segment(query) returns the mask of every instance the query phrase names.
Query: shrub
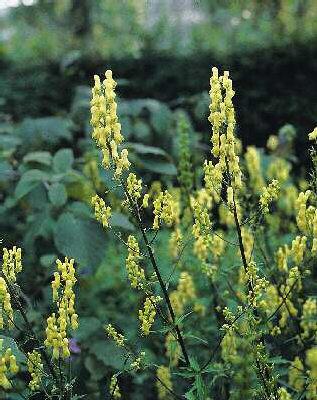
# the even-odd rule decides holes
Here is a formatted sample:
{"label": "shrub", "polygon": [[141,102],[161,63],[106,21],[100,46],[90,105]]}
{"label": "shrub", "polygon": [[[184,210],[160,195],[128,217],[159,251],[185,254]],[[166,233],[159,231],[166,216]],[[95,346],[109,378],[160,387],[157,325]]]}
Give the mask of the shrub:
{"label": "shrub", "polygon": [[[109,376],[109,398],[153,398],[144,389],[142,394],[127,388],[127,375],[133,379],[154,380],[158,399],[182,398],[193,399],[267,399],[282,400],[303,398],[314,399],[317,395],[316,319],[317,315],[315,272],[313,268],[317,251],[316,169],[317,163],[316,150],[311,150],[313,168],[310,183],[302,179],[292,180],[291,167],[292,133],[289,129],[269,138],[266,155],[253,147],[248,147],[243,155],[241,143],[235,135],[234,91],[227,71],[220,77],[217,69],[213,68],[210,94],[211,152],[201,168],[194,168],[189,139],[188,120],[180,113],[178,126],[179,144],[178,181],[166,188],[161,182],[144,183],[133,168],[118,118],[114,78],[108,69],[104,82],[96,75],[91,104],[92,136],[100,150],[102,167],[112,176],[111,192],[104,193],[101,186],[95,188],[92,203],[96,218],[103,228],[110,231],[125,250],[126,273],[136,304],[140,302],[139,311],[132,315],[112,314],[104,327],[105,333],[118,349],[118,353],[104,354],[105,342],[94,342],[85,334],[100,359],[108,357],[119,361],[117,371],[110,377],[110,370],[89,369],[103,380]],[[80,378],[72,378],[72,347],[76,346],[75,338],[78,327],[74,290],[78,276],[73,260],[57,261],[57,269],[52,280],[53,305],[48,314],[45,333],[36,331],[26,311],[25,297],[17,282],[17,275],[22,269],[21,250],[15,248],[4,251],[0,285],[2,327],[15,329],[1,341],[1,387],[30,397],[29,391],[39,392],[45,398],[76,399],[80,394]],[[130,234],[122,231],[112,223],[112,217],[118,208],[128,216],[134,227]],[[82,287],[80,296],[85,295],[86,311],[93,308],[92,289]],[[134,328],[125,330],[132,318],[135,327],[139,320],[138,334]],[[309,139],[316,143],[317,133],[316,129],[309,134]],[[102,279],[110,280],[116,273],[115,267],[108,276],[103,275]],[[116,264],[122,255],[117,253]],[[108,305],[103,303],[105,314]],[[70,222],[65,221],[64,230]]]}

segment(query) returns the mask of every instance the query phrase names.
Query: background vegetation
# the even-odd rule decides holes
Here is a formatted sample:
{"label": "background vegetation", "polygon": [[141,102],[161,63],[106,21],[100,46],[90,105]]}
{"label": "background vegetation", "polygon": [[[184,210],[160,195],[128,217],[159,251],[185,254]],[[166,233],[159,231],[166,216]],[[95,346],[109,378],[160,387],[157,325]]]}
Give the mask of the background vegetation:
{"label": "background vegetation", "polygon": [[[238,134],[244,145],[263,147],[271,134],[278,134],[286,140],[281,145],[293,167],[295,181],[307,175],[308,156],[306,135],[317,123],[317,80],[317,5],[315,0],[243,1],[142,1],[40,0],[1,10],[0,75],[0,231],[4,246],[20,245],[24,250],[25,268],[23,278],[25,295],[35,307],[30,314],[31,320],[40,327],[40,315],[48,309],[50,302],[50,283],[53,263],[57,256],[66,255],[74,257],[80,266],[80,296],[79,313],[82,317],[73,356],[80,376],[80,392],[90,392],[90,398],[100,399],[100,393],[106,396],[106,379],[104,371],[114,371],[122,365],[122,358],[114,356],[114,344],[105,341],[102,323],[114,320],[130,333],[132,342],[137,335],[134,311],[139,300],[125,282],[124,255],[118,244],[95,222],[90,205],[90,197],[104,186],[108,189],[112,185],[109,175],[102,169],[90,138],[89,114],[90,88],[93,74],[111,68],[119,82],[119,115],[132,160],[146,183],[157,180],[169,185],[176,182],[178,155],[176,128],[180,112],[189,120],[194,165],[198,168],[209,149],[208,97],[210,70],[213,65],[230,70],[237,94],[235,104],[237,108]],[[125,379],[123,386],[133,399],[156,398],[149,374],[145,372]],[[118,205],[111,224],[127,233],[135,229]],[[163,233],[158,239],[162,246],[161,269],[167,274],[171,259],[163,256],[167,241]],[[154,359],[161,343],[155,340],[147,342],[147,353]],[[286,138],[290,138],[295,151],[291,155]],[[201,299],[210,308],[208,299]]]}

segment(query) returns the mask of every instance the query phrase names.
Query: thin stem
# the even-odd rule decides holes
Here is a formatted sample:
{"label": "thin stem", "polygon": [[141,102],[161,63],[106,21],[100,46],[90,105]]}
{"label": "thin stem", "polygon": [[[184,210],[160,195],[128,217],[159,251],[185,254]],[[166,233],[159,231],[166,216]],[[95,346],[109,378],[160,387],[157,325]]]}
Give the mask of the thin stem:
{"label": "thin stem", "polygon": [[188,366],[190,365],[189,358],[185,345],[184,340],[179,327],[176,323],[176,317],[169,296],[168,292],[165,285],[159,269],[150,243],[146,234],[146,230],[143,224],[138,207],[134,202],[127,190],[123,182],[122,181],[122,186],[129,202],[130,206],[134,211],[137,221],[138,226],[140,231],[146,248],[153,268],[154,270],[160,286],[172,320],[177,337],[179,343],[183,354],[186,365]]}

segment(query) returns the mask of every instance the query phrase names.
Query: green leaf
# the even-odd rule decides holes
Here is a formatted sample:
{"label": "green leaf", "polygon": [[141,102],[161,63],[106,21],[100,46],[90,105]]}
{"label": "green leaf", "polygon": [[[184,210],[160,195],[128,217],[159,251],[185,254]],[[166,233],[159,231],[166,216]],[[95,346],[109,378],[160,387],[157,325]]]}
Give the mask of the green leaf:
{"label": "green leaf", "polygon": [[105,253],[106,235],[100,225],[93,221],[76,217],[68,212],[62,214],[57,221],[54,234],[54,241],[58,251],[65,255],[74,258],[82,267],[91,268],[98,266],[103,259]]}
{"label": "green leaf", "polygon": [[119,348],[112,342],[104,340],[97,340],[92,343],[90,347],[90,352],[95,355],[97,359],[103,363],[106,366],[112,367],[119,370],[123,368],[124,360],[124,351],[120,348]]}
{"label": "green leaf", "polygon": [[177,170],[174,164],[167,162],[162,161],[158,161],[142,160],[142,165],[144,169],[157,173],[162,174],[171,175],[175,175],[177,174]]}
{"label": "green leaf", "polygon": [[73,161],[74,163],[74,158],[73,151],[70,149],[61,149],[55,153],[53,160],[53,169],[55,173],[65,173],[69,171],[72,167]]}
{"label": "green leaf", "polygon": [[49,186],[48,195],[49,199],[54,206],[58,207],[62,206],[66,203],[67,199],[67,192],[65,186],[61,183],[55,183]]}
{"label": "green leaf", "polygon": [[51,116],[53,117],[33,118],[28,118],[24,119],[17,129],[17,133],[23,141],[27,143],[29,147],[30,146],[40,146],[42,142],[52,144],[56,144],[62,139],[71,139],[71,128],[72,124],[70,120],[66,118]]}
{"label": "green leaf", "polygon": [[129,149],[133,149],[136,152],[142,154],[146,154],[159,155],[163,156],[168,157],[168,155],[163,149],[156,147],[152,146],[148,146],[141,143],[126,143],[126,147]]}
{"label": "green leaf", "polygon": [[41,182],[49,180],[50,176],[49,174],[43,171],[35,169],[31,169],[33,170],[29,170],[23,174],[15,189],[15,196],[17,199],[21,199],[23,197],[27,194]]}
{"label": "green leaf", "polygon": [[57,258],[58,258],[56,254],[45,254],[40,257],[40,264],[45,267],[51,267],[55,262]]}
{"label": "green leaf", "polygon": [[74,335],[74,337],[80,341],[84,341],[88,339],[93,335],[103,330],[102,324],[101,323],[97,318],[93,317],[81,317],[80,320],[80,324],[78,329]]}
{"label": "green leaf", "polygon": [[50,153],[46,151],[38,151],[34,152],[31,152],[24,156],[23,161],[26,163],[31,162],[35,162],[49,166],[50,164],[51,166],[52,158],[52,157]]}
{"label": "green leaf", "polygon": [[129,231],[133,231],[135,229],[134,225],[130,222],[127,216],[121,213],[117,212],[113,212],[110,219],[111,226],[121,228]]}

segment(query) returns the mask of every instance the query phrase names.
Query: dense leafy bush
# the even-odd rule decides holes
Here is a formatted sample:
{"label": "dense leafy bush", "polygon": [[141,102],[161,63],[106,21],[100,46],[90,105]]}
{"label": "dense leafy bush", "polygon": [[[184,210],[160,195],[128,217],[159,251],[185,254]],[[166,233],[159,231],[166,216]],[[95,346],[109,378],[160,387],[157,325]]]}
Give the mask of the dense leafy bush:
{"label": "dense leafy bush", "polygon": [[[123,138],[118,118],[111,70],[102,84],[96,76],[91,105],[93,136],[102,153],[102,160],[79,133],[85,131],[86,88],[78,89],[72,109],[72,119],[57,117],[29,119],[17,125],[3,124],[1,135],[1,187],[5,197],[0,211],[5,243],[23,241],[23,272],[19,248],[4,252],[0,284],[2,327],[9,328],[14,317],[15,328],[7,332],[1,343],[1,387],[8,390],[10,399],[21,397],[75,399],[84,393],[93,398],[122,398],[255,399],[315,399],[317,394],[316,319],[317,315],[315,258],[317,250],[316,221],[316,151],[311,149],[312,171],[310,182],[291,168],[299,166],[293,154],[294,130],[288,126],[281,129],[278,136],[271,135],[265,150],[250,146],[244,151],[235,134],[235,118],[232,100],[234,93],[227,72],[220,78],[213,68],[209,121],[212,125],[212,153],[197,155],[199,140],[194,141],[188,118],[184,112],[173,113],[157,101],[144,100],[120,102],[117,109],[128,136]],[[163,145],[176,150],[177,163],[173,164],[163,149],[147,145],[148,135],[160,134],[158,143],[162,143],[164,130],[176,125],[178,140]],[[53,263],[61,255],[76,258],[75,270],[71,260],[59,261],[53,277]],[[89,204],[91,195],[95,216],[101,225],[96,225]],[[144,110],[150,116],[146,125],[142,116]],[[316,143],[316,128],[309,136]],[[33,264],[39,257],[41,265]]]}

